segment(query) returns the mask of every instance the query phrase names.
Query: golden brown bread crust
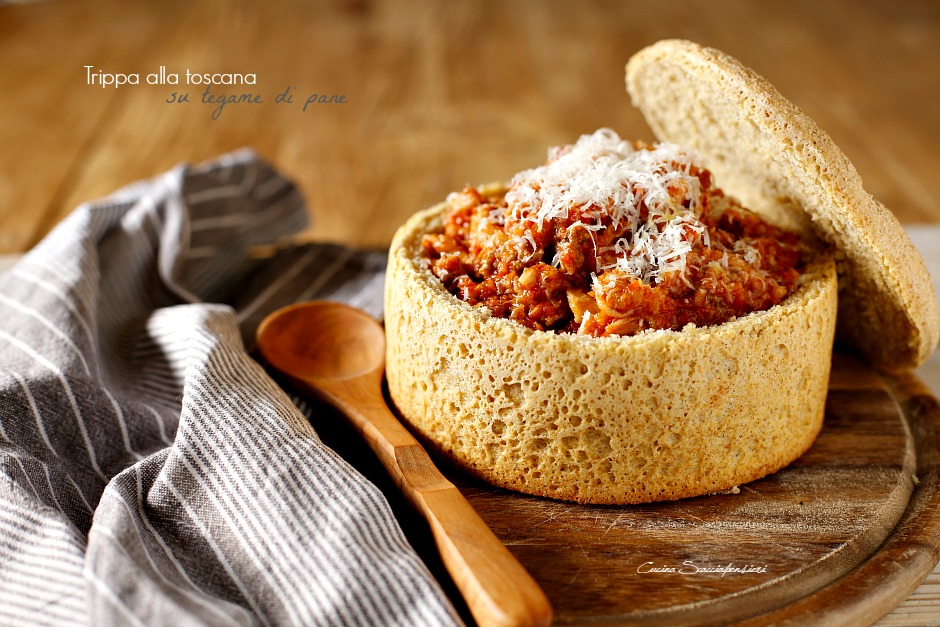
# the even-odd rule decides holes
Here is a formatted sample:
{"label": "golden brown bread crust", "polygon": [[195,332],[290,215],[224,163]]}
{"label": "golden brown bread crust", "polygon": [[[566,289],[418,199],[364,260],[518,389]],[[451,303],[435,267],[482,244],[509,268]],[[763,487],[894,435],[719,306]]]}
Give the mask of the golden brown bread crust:
{"label": "golden brown bread crust", "polygon": [[534,331],[450,296],[422,259],[421,234],[439,228],[446,205],[442,204],[413,216],[397,233],[390,250],[386,289],[387,374],[390,394],[398,410],[428,444],[471,473],[497,485],[538,495],[588,503],[637,503],[694,496],[727,489],[770,473],[793,461],[809,447],[822,425],[838,299],[835,266],[828,256],[813,263],[800,290],[780,305],[715,327],[648,332],[632,337],[599,338]]}
{"label": "golden brown bread crust", "polygon": [[773,221],[793,220],[792,207],[809,215],[818,236],[835,245],[840,278],[838,335],[851,343],[875,366],[889,371],[917,367],[934,349],[940,335],[940,319],[930,279],[922,260],[893,214],[864,191],[858,172],[825,132],[763,78],[723,53],[685,41],[667,39],[634,54],[627,66],[627,90],[659,139],[695,148],[726,192]]}

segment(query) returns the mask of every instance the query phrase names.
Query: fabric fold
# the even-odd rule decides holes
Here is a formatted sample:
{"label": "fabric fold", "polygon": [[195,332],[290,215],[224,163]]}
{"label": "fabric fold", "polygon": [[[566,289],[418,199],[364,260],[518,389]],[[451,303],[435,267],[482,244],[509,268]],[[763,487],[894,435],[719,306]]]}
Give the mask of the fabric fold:
{"label": "fabric fold", "polygon": [[125,625],[452,624],[460,622],[443,592],[406,540],[381,492],[322,442],[306,418],[245,350],[259,319],[277,306],[309,298],[341,299],[380,315],[384,254],[323,244],[284,248],[264,259],[252,258],[251,248],[276,241],[304,227],[308,212],[296,187],[250,151],[240,151],[201,166],[180,166],[163,175],[130,186],[101,201],[80,206],[0,280],[0,623]]}

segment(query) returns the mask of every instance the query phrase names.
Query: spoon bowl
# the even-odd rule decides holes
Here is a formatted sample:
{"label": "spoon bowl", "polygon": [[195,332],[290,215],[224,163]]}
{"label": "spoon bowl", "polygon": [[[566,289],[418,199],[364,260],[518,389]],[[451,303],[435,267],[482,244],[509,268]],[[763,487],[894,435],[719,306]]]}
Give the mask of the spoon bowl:
{"label": "spoon bowl", "polygon": [[289,306],[274,312],[263,320],[256,333],[257,347],[263,359],[301,391],[315,395],[336,407],[363,436],[409,502],[427,521],[443,563],[478,625],[549,625],[553,613],[549,602],[537,584],[479,516],[454,485],[441,474],[424,449],[388,408],[382,392],[385,345],[384,332],[380,324],[363,311],[341,304],[316,301]]}
{"label": "spoon bowl", "polygon": [[345,380],[371,373],[381,376],[385,359],[385,336],[382,328],[376,320],[361,310],[325,301],[314,301],[285,307],[264,319],[257,331],[258,345],[266,361],[276,369],[293,377],[316,381]]}

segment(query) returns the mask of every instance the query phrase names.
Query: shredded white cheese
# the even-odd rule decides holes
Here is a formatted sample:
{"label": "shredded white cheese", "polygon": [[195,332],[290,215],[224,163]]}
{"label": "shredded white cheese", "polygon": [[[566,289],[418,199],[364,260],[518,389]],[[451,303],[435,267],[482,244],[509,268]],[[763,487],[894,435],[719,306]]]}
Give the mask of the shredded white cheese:
{"label": "shredded white cheese", "polygon": [[733,247],[734,252],[741,254],[743,259],[746,263],[755,267],[760,267],[761,257],[759,251],[749,242],[742,239],[734,242]]}
{"label": "shredded white cheese", "polygon": [[[624,234],[610,246],[599,249],[598,253],[614,251],[616,262],[596,268],[598,272],[615,267],[647,283],[655,282],[668,272],[685,272],[685,259],[696,237],[703,237],[705,245],[709,245],[706,227],[699,219],[702,213],[700,180],[689,172],[693,166],[698,166],[698,159],[691,151],[669,143],[661,143],[650,149],[636,149],[610,129],[601,129],[590,135],[583,135],[572,145],[549,149],[548,164],[516,174],[506,195],[508,212],[492,218],[527,221],[540,225],[549,220],[577,217],[568,228],[582,227],[592,234],[609,226],[618,229],[624,228]],[[641,215],[645,205],[648,215]]]}

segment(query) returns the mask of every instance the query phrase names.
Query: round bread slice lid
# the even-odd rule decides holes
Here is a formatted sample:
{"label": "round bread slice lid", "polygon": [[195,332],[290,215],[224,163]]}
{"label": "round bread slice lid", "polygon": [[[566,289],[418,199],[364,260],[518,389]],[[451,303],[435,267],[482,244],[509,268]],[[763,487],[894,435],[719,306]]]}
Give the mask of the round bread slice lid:
{"label": "round bread slice lid", "polygon": [[641,50],[629,60],[626,70],[627,89],[635,106],[640,109],[659,140],[681,144],[697,151],[706,167],[714,172],[717,185],[768,219],[791,228],[812,225],[812,231],[835,248],[839,273],[838,338],[854,346],[873,366],[890,371],[917,367],[932,353],[940,335],[940,318],[930,278],[921,257],[893,214],[863,189],[861,180],[853,165],[825,132],[762,77],[724,53],[682,40],[665,40]]}

